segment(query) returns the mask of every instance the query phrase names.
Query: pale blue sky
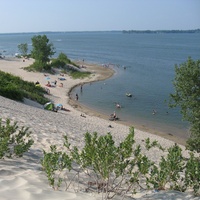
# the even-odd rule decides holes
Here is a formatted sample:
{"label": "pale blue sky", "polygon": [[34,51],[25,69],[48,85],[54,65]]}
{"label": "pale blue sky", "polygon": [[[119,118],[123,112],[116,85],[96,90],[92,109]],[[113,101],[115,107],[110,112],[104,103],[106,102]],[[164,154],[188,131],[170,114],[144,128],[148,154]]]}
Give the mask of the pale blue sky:
{"label": "pale blue sky", "polygon": [[0,18],[1,22],[0,27],[0,33],[25,32],[57,31],[94,31],[127,30],[165,30],[174,29],[178,30],[195,29],[200,28],[200,0],[0,0]]}

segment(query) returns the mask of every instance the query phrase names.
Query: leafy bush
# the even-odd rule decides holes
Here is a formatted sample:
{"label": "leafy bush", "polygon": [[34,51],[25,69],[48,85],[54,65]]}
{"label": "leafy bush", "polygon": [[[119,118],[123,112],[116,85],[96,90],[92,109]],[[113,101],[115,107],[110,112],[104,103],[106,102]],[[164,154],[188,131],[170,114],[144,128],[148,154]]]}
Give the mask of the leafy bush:
{"label": "leafy bush", "polygon": [[62,53],[60,53],[56,59],[52,59],[51,65],[52,67],[61,68],[69,68],[66,66],[70,65],[75,66],[79,68],[79,66],[75,63],[70,60],[67,56],[66,54]]}
{"label": "leafy bush", "polygon": [[30,137],[31,132],[30,132],[28,128],[22,127],[19,131],[18,129],[17,122],[14,122],[14,124],[12,126],[9,119],[6,120],[6,124],[4,125],[3,126],[2,119],[0,119],[0,159],[4,157],[22,157],[24,153],[28,151],[34,142]]}
{"label": "leafy bush", "polygon": [[153,184],[154,188],[158,189],[159,190],[164,190],[166,187],[166,183],[170,184],[171,189],[182,190],[180,191],[185,191],[186,189],[185,185],[182,187],[180,187],[180,176],[183,171],[185,165],[185,161],[184,160],[181,152],[182,152],[181,148],[177,145],[175,144],[174,146],[168,149],[168,154],[165,159],[163,156],[160,161],[159,166],[154,165],[152,169],[150,174],[150,178],[147,179],[147,182]]}
{"label": "leafy bush", "polygon": [[6,97],[10,99],[19,101],[23,101],[23,92],[18,89],[18,87],[16,87],[16,86],[12,84],[7,84],[9,85],[6,85],[3,87],[0,86],[0,95]]}
{"label": "leafy bush", "polygon": [[71,160],[67,154],[60,152],[62,151],[57,151],[57,147],[54,145],[53,144],[50,148],[50,152],[48,154],[47,152],[43,150],[44,158],[41,160],[42,166],[47,175],[49,183],[54,189],[58,189],[61,185],[63,181],[63,179],[61,176],[61,172],[66,168],[69,170],[71,170],[72,166],[71,168],[72,163]]}
{"label": "leafy bush", "polygon": [[[138,185],[139,179],[139,175],[147,173],[149,167],[152,163],[147,157],[142,155],[140,146],[133,151],[134,137],[134,129],[130,127],[130,132],[126,138],[118,145],[116,145],[110,133],[103,136],[98,136],[96,132],[92,134],[88,133],[85,134],[85,145],[81,151],[76,147],[72,147],[68,141],[67,135],[63,138],[65,139],[64,145],[69,153],[68,157],[65,152],[55,152],[56,148],[53,144],[51,147],[51,152],[49,153],[44,152],[44,157],[42,160],[42,165],[46,173],[49,180],[50,185],[55,189],[55,185],[56,183],[56,188],[60,187],[62,182],[65,178],[61,176],[61,171],[65,169],[72,170],[75,172],[75,176],[80,177],[80,174],[85,174],[88,179],[88,186],[86,189],[87,191],[91,190],[95,190],[97,192],[102,192],[102,196],[106,199],[112,198],[116,195],[124,195],[132,189],[135,184]],[[67,157],[67,162],[68,163],[63,164],[64,159],[62,159],[63,156]],[[134,170],[137,165],[141,172],[135,172]],[[67,186],[66,190],[72,181],[73,180],[69,180],[70,183]],[[76,169],[73,168],[74,165],[79,167]],[[74,163],[73,167],[71,163]],[[63,168],[59,166],[65,166]],[[144,160],[146,162],[143,164]],[[132,160],[132,156],[134,157]]]}
{"label": "leafy bush", "polygon": [[34,101],[36,101],[41,104],[44,104],[49,101],[48,99],[44,97],[44,95],[46,92],[42,87],[34,86],[36,85],[32,82],[25,81],[23,80],[19,77],[11,75],[11,74],[0,71],[0,78],[1,82],[0,89],[0,95],[10,99],[19,101],[23,101],[24,97],[30,99]]}
{"label": "leafy bush", "polygon": [[45,72],[43,71],[51,72],[51,65],[47,63],[43,63],[40,61],[35,61],[33,64],[27,67],[24,67],[25,70],[30,71]]}
{"label": "leafy bush", "polygon": [[185,185],[193,188],[195,194],[197,195],[199,194],[200,196],[200,158],[195,157],[193,153],[191,153],[190,156],[189,160],[188,160],[185,169],[186,167],[185,174]]}
{"label": "leafy bush", "polygon": [[[140,145],[135,146],[134,135],[134,129],[130,127],[130,132],[126,138],[118,145],[116,145],[110,133],[103,136],[98,136],[97,133],[86,133],[84,138],[85,144],[81,151],[77,146],[72,147],[68,140],[67,136],[64,136],[64,147],[67,147],[65,152],[57,151],[56,146],[52,145],[50,154],[44,151],[44,157],[42,160],[42,165],[47,175],[50,184],[54,189],[58,189],[61,185],[63,180],[67,180],[62,170],[71,170],[76,173],[73,178],[74,180],[75,175],[78,179],[78,186],[79,184],[80,175],[85,177],[87,185],[85,189],[87,191],[102,193],[102,199],[108,199],[112,198],[116,195],[125,196],[128,192],[135,193],[139,188],[144,190],[151,189],[164,190],[168,188],[174,190],[185,191],[188,189],[193,189],[195,195],[200,195],[200,159],[191,154],[189,159],[183,158],[181,148],[176,144],[168,149],[165,157],[163,156],[157,164],[151,161],[147,156],[142,154]],[[148,137],[146,140],[146,149],[149,150],[156,147],[163,151],[165,151],[157,141],[151,142]],[[72,179],[66,185],[66,189],[68,189]]]}
{"label": "leafy bush", "polygon": [[53,59],[51,63],[51,66],[57,68],[64,68],[66,64],[65,62],[57,59]]}

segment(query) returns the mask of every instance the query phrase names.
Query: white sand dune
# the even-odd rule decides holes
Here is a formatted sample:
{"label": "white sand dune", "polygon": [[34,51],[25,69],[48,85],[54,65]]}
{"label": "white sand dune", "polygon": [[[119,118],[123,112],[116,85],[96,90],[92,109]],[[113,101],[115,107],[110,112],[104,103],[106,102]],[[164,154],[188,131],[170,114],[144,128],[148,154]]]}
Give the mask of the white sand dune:
{"label": "white sand dune", "polygon": [[[91,81],[103,78],[95,71],[94,71],[92,78],[85,80],[74,80],[67,76],[65,81],[63,81],[63,87],[50,88],[51,93],[48,97],[55,103],[60,103],[70,110],[70,112],[63,111],[53,112],[44,110],[41,105],[35,103],[29,100],[27,100],[23,103],[16,102],[0,96],[0,117],[4,122],[8,117],[12,122],[17,121],[19,126],[29,127],[34,140],[34,144],[28,153],[25,154],[23,158],[8,159],[8,158],[0,160],[0,200],[34,200],[38,199],[49,200],[74,200],[72,199],[83,200],[87,199],[96,200],[101,199],[101,196],[96,194],[81,192],[76,192],[71,189],[68,191],[54,191],[48,184],[47,178],[41,167],[40,160],[42,157],[42,149],[49,150],[50,144],[56,144],[58,147],[63,145],[63,135],[67,135],[72,145],[75,145],[81,148],[83,145],[83,135],[87,132],[97,132],[100,134],[104,134],[111,132],[115,140],[119,142],[129,133],[129,127],[118,123],[113,122],[108,120],[85,114],[86,117],[80,117],[81,112],[68,104],[69,97],[66,95],[73,86],[82,82],[83,81]],[[32,60],[24,62],[21,60],[10,61],[0,60],[0,70],[8,72],[19,76],[26,80],[35,82],[39,81],[44,88],[47,81],[42,73],[27,72],[20,68],[30,64]],[[142,192],[134,196],[139,199],[175,199],[173,200],[183,199],[187,200],[192,199],[199,199],[198,197],[194,198],[190,194],[173,191],[165,191],[159,192],[147,191],[148,193]],[[174,142],[155,135],[153,135],[143,131],[135,130],[135,138],[138,144],[144,145],[144,139],[149,137],[153,140],[158,140],[163,147],[168,147],[175,143]],[[144,152],[154,161],[157,161],[163,154],[158,150]],[[58,80],[58,75],[49,75],[52,81]],[[186,157],[188,153],[182,145],[183,153]],[[88,70],[94,70],[96,69],[88,65]],[[111,124],[112,128],[107,127]]]}

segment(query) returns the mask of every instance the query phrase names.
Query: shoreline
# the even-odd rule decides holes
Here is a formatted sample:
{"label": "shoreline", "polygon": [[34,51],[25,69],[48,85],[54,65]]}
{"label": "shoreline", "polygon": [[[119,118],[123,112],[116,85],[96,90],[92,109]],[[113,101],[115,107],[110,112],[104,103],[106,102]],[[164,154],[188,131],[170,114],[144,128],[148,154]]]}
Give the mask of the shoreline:
{"label": "shoreline", "polygon": [[[157,136],[159,136],[166,139],[184,146],[186,145],[186,140],[182,138],[178,137],[174,135],[159,131],[154,130],[139,124],[133,124],[130,122],[126,122],[118,120],[113,123],[118,123],[129,127],[133,126],[136,129],[142,131],[147,132],[150,134]],[[89,107],[85,105],[80,103],[73,99],[69,99],[68,103],[74,108],[82,113],[87,114],[85,115],[93,116],[107,120],[108,120],[108,116],[101,113],[96,110]]]}
{"label": "shoreline", "polygon": [[[128,121],[122,121],[118,120],[114,122],[120,124],[131,127],[132,126],[136,129],[147,132],[154,135],[159,136],[172,141],[181,145],[185,146],[186,144],[186,139],[184,138],[178,137],[174,135],[173,134],[155,130],[155,129],[150,128],[138,123],[134,124]],[[73,98],[70,98],[71,95],[74,88],[78,87],[82,84],[89,83],[91,82],[86,82],[84,83],[80,83],[72,87],[67,94],[69,97],[68,103],[77,110],[87,115],[94,116],[107,120],[108,120],[109,116],[103,114],[94,109],[83,104]],[[108,69],[113,72],[107,76],[105,74],[101,74],[101,78],[100,79],[91,81],[92,82],[102,81],[103,80],[108,79],[114,75],[116,73],[114,69],[110,68],[106,68]],[[75,62],[80,65],[82,65],[86,63],[81,62]],[[102,66],[98,65],[95,64],[96,67],[100,67]],[[91,65],[87,63],[86,64],[87,65]]]}

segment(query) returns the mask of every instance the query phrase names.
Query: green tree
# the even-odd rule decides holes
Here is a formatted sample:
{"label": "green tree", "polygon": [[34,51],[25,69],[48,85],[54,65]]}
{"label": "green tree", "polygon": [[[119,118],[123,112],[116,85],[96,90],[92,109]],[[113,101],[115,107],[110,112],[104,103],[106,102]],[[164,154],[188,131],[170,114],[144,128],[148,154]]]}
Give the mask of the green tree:
{"label": "green tree", "polygon": [[44,69],[48,69],[48,64],[50,60],[50,57],[55,53],[53,44],[48,42],[50,41],[49,40],[46,35],[40,36],[42,35],[37,35],[39,36],[34,36],[32,39],[32,44],[33,50],[32,48],[31,54],[32,56],[35,60],[34,66],[37,67],[39,66],[41,68],[37,68],[40,70]]}
{"label": "green tree", "polygon": [[175,78],[173,84],[174,84],[175,92],[174,94],[170,94],[170,106],[173,107],[180,106],[182,115],[184,120],[187,120],[190,124],[190,130],[191,134],[190,137],[187,142],[187,148],[191,150],[195,150],[200,153],[200,60],[195,61],[193,60],[189,57],[187,61],[179,65],[175,65],[175,73],[176,71]]}
{"label": "green tree", "polygon": [[18,49],[21,54],[23,57],[27,56],[28,48],[28,44],[27,43],[23,43],[18,45]]}

